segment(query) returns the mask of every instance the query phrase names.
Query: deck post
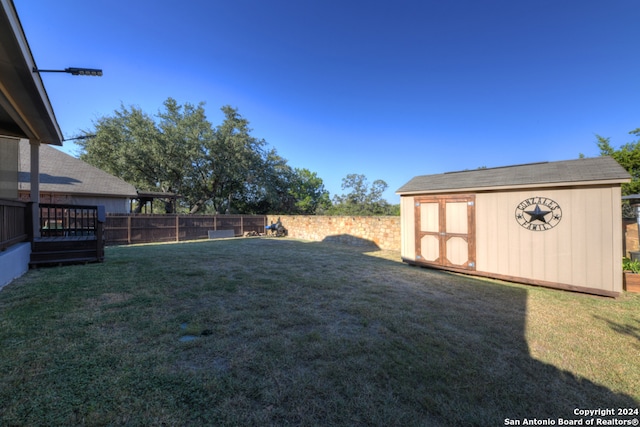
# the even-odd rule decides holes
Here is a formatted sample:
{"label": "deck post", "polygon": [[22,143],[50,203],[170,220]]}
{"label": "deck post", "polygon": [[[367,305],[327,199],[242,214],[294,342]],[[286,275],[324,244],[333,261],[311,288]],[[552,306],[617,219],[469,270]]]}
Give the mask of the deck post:
{"label": "deck post", "polygon": [[97,257],[99,262],[104,261],[104,248],[105,244],[104,237],[106,218],[106,210],[104,205],[98,205],[96,213],[96,229]]}
{"label": "deck post", "polygon": [[29,140],[30,148],[30,192],[31,210],[32,208],[31,216],[32,220],[30,226],[32,231],[29,234],[35,238],[40,238],[40,218],[39,205],[40,201],[39,178],[39,152],[40,142],[33,140]]}

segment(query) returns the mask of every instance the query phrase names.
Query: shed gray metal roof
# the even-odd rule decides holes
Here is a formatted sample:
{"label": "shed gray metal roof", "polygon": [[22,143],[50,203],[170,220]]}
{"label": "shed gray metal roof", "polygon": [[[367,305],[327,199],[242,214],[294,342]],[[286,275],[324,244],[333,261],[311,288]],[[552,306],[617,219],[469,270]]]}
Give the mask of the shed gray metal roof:
{"label": "shed gray metal roof", "polygon": [[629,173],[612,158],[607,156],[554,162],[546,162],[454,172],[430,175],[416,176],[396,191],[399,195],[420,193],[454,191],[477,191],[504,188],[502,189],[535,186],[576,185],[586,185],[594,183],[623,183],[631,181]]}
{"label": "shed gray metal roof", "polygon": [[[137,193],[135,187],[125,181],[54,148],[47,145],[40,145],[40,192],[61,193],[75,195],[84,195],[107,196],[128,198],[137,197]],[[26,191],[30,190],[30,149],[29,142],[21,139],[19,158],[19,190]]]}

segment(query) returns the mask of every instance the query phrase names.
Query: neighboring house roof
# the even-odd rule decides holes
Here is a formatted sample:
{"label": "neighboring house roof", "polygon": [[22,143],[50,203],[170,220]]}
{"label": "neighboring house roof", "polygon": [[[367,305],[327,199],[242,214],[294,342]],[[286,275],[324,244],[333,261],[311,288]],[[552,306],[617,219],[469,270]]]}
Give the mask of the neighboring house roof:
{"label": "neighboring house roof", "polygon": [[[40,145],[40,192],[60,193],[76,195],[110,196],[131,198],[138,197],[134,186],[79,159],[73,157],[55,148],[45,145]],[[28,141],[20,140],[19,191],[30,191],[30,147]]]}
{"label": "neighboring house roof", "polygon": [[631,177],[612,157],[603,156],[599,157],[553,162],[547,162],[452,172],[440,174],[419,176],[415,177],[396,191],[397,194],[404,195],[429,192],[466,191],[475,191],[532,187],[546,187],[562,185],[586,185],[608,183],[620,183],[629,182]]}

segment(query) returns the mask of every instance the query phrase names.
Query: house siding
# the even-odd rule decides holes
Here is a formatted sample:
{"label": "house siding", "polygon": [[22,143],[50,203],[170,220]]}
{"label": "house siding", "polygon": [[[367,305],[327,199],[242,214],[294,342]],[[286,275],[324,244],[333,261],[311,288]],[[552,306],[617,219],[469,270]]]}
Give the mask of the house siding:
{"label": "house siding", "polygon": [[[93,206],[105,206],[105,213],[124,214],[130,213],[130,199],[119,197],[101,197],[83,196],[63,194],[54,194],[43,192],[40,193],[40,203]],[[25,192],[20,192],[20,201],[25,202],[30,202],[30,195]]]}

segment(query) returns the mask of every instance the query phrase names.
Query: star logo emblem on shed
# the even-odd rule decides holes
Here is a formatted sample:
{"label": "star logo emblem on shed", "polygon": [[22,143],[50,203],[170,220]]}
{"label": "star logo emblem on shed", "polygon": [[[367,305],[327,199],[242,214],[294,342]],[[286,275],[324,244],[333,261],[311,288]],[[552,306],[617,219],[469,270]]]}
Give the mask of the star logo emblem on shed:
{"label": "star logo emblem on shed", "polygon": [[532,197],[522,201],[517,206],[515,212],[516,221],[524,228],[533,231],[546,231],[556,226],[560,221],[562,217],[562,211],[557,202],[545,197]]}

